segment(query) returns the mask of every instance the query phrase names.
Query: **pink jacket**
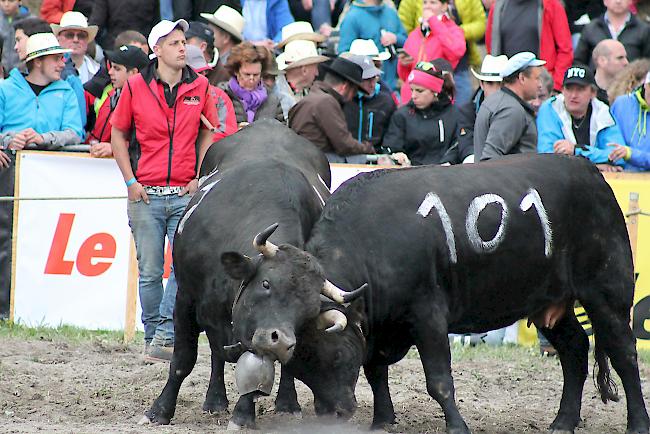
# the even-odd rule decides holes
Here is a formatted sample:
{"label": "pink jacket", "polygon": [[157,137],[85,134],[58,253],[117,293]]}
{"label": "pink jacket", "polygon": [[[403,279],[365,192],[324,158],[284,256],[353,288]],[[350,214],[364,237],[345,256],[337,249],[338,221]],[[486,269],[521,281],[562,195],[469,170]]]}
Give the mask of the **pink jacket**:
{"label": "pink jacket", "polygon": [[440,20],[434,16],[429,18],[428,22],[431,29],[426,39],[419,27],[413,30],[409,35],[403,47],[406,53],[411,56],[414,60],[410,65],[404,65],[398,61],[398,75],[404,83],[401,89],[401,103],[405,104],[411,99],[411,94],[410,87],[406,84],[407,78],[410,72],[419,61],[431,61],[437,58],[443,58],[449,62],[455,68],[465,53],[467,48],[463,30],[452,20],[448,16],[444,15]]}

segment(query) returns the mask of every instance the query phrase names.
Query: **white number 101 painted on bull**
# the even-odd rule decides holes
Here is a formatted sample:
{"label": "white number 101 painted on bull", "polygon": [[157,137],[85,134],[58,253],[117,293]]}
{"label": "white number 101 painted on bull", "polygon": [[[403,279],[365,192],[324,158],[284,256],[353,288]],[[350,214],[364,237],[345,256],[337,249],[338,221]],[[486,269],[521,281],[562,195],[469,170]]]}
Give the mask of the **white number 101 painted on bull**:
{"label": "white number 101 painted on bull", "polygon": [[[506,228],[509,216],[509,209],[504,199],[498,195],[490,193],[475,197],[470,204],[467,211],[465,226],[469,242],[474,251],[478,253],[490,253],[497,249],[505,237]],[[435,208],[442,223],[451,262],[457,264],[457,255],[455,239],[450,217],[444,205],[436,193],[428,192],[418,209],[417,214],[425,218],[429,215],[431,209]],[[540,220],[544,236],[544,253],[547,258],[551,256],[552,250],[552,231],[548,217],[540,196],[536,190],[531,188],[519,203],[519,207],[524,213],[534,206]],[[501,209],[501,218],[497,232],[492,239],[486,241],[481,238],[477,226],[480,213],[487,205],[493,203],[498,204]]]}

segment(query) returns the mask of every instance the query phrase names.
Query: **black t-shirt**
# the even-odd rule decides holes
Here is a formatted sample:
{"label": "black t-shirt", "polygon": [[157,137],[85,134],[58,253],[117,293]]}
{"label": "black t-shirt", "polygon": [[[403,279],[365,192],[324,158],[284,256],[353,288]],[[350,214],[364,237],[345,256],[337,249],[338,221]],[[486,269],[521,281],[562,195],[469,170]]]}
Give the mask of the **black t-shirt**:
{"label": "black t-shirt", "polygon": [[36,96],[40,96],[39,95],[46,86],[47,88],[47,85],[37,85],[27,81]]}
{"label": "black t-shirt", "polygon": [[76,0],[73,7],[73,11],[81,12],[86,18],[90,18],[93,8],[94,4],[94,0]]}
{"label": "black t-shirt", "polygon": [[538,56],[540,43],[539,38],[539,0],[509,0],[500,17],[500,29],[502,45],[502,53],[510,57],[517,53],[527,51],[531,52]]}
{"label": "black t-shirt", "polygon": [[572,129],[576,139],[577,147],[582,148],[590,144],[590,120],[592,112],[592,108],[590,103],[586,114],[583,118],[577,119],[571,116],[572,125]]}

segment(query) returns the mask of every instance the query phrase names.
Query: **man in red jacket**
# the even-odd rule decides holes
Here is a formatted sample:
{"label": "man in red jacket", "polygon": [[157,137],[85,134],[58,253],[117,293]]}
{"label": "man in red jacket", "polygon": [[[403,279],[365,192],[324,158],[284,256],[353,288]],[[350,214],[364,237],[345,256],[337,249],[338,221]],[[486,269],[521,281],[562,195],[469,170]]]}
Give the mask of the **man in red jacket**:
{"label": "man in red jacket", "polygon": [[519,52],[533,52],[538,58],[546,61],[546,68],[553,77],[555,90],[560,91],[564,73],[573,62],[573,52],[572,41],[565,9],[558,0],[498,0],[490,7],[485,37],[487,52],[494,56],[504,54],[510,57]]}
{"label": "man in red jacket", "polygon": [[111,147],[128,189],[128,217],[136,245],[139,273],[139,290],[145,334],[145,359],[152,361],[167,361],[172,358],[174,341],[173,312],[177,287],[173,270],[164,291],[162,285],[165,235],[172,246],[176,228],[191,195],[197,190],[199,169],[204,155],[212,142],[223,137],[223,133],[212,134],[211,129],[218,126],[215,105],[210,93],[208,80],[195,72],[186,65],[185,34],[189,26],[185,20],[171,21],[163,20],[153,28],[147,40],[157,59],[127,81],[112,119]]}

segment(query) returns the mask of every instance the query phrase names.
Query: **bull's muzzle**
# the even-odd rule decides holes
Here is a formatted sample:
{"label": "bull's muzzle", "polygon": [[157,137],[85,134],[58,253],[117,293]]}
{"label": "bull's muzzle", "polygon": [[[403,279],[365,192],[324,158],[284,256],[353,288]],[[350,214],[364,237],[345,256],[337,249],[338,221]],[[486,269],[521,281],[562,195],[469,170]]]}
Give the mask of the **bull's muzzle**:
{"label": "bull's muzzle", "polygon": [[288,363],[294,352],[296,344],[296,339],[295,334],[291,331],[284,331],[277,328],[264,329],[260,328],[255,331],[252,340],[252,347],[256,353],[268,354],[275,357],[283,364]]}

